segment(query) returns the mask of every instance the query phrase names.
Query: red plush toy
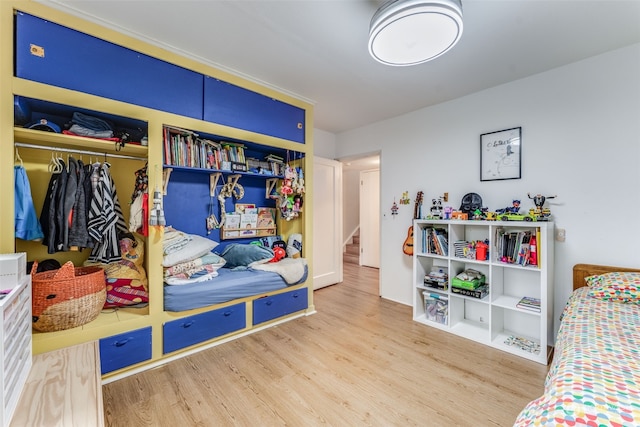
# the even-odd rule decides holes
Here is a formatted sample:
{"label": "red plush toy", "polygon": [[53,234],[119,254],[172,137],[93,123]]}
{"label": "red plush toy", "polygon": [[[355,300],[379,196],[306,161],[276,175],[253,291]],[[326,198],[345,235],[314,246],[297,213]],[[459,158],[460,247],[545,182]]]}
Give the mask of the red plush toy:
{"label": "red plush toy", "polygon": [[273,248],[274,256],[269,262],[277,262],[286,257],[286,252],[283,248],[279,247],[275,247]]}

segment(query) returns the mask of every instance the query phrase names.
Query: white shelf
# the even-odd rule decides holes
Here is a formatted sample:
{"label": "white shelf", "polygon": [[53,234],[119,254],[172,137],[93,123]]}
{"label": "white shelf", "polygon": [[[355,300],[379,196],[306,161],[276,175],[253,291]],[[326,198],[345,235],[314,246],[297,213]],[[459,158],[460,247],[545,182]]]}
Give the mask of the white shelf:
{"label": "white shelf", "polygon": [[[543,364],[548,362],[547,355],[553,339],[553,291],[552,287],[553,269],[553,246],[554,224],[549,222],[468,221],[449,220],[414,220],[414,248],[421,250],[413,256],[414,304],[414,319],[419,322]],[[538,239],[538,265],[523,265],[504,262],[497,256],[499,232],[508,232],[528,231]],[[489,295],[480,299],[451,292],[451,283],[454,276],[467,269],[478,270],[484,274],[489,288]],[[426,320],[424,290],[448,297],[448,326]],[[448,238],[448,256],[424,252],[422,230],[433,227],[446,231]],[[488,241],[489,258],[480,260],[456,257],[454,241]],[[424,285],[424,276],[433,269],[446,269],[449,276],[448,290],[432,289]],[[535,341],[541,348],[540,353],[533,353],[503,343],[510,335]],[[539,298],[541,302],[541,313],[518,308],[517,304],[523,296]]]}

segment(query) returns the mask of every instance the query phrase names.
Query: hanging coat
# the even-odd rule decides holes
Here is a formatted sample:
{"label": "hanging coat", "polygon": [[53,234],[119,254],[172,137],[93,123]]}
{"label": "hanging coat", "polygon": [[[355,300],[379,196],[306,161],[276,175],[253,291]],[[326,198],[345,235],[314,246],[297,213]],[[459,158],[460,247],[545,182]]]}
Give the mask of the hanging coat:
{"label": "hanging coat", "polygon": [[14,171],[14,182],[15,190],[14,194],[15,210],[15,237],[25,240],[38,240],[43,239],[44,235],[43,231],[38,219],[33,202],[29,180],[25,170],[23,166],[15,166]]}
{"label": "hanging coat", "polygon": [[78,160],[75,172],[76,187],[75,198],[71,213],[69,224],[68,245],[70,250],[81,250],[81,249],[94,246],[94,242],[89,235],[87,227],[87,204],[90,203],[90,197],[88,200],[86,191],[91,189],[90,181],[87,181],[85,176],[87,169],[81,160]]}
{"label": "hanging coat", "polygon": [[104,162],[99,171],[99,179],[92,200],[89,214],[88,229],[89,235],[97,241],[89,257],[89,261],[104,263],[109,263],[119,261],[121,256],[118,237],[120,233],[126,233],[127,231],[123,215],[118,199],[115,185],[109,171],[110,167],[109,163]]}
{"label": "hanging coat", "polygon": [[62,249],[58,243],[62,241],[61,234],[64,223],[64,217],[59,211],[59,207],[63,206],[62,199],[66,185],[67,177],[67,173],[66,164],[60,158],[61,171],[52,173],[45,198],[40,218],[40,223],[44,234],[43,245],[47,246],[48,253],[53,254]]}

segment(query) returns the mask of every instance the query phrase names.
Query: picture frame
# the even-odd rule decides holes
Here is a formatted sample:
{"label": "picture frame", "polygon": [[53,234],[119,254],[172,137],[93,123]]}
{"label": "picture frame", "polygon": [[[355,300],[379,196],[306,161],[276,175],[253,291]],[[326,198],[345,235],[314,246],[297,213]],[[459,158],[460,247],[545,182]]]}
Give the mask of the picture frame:
{"label": "picture frame", "polygon": [[480,181],[487,181],[517,179],[521,179],[522,153],[522,127],[516,127],[508,129],[486,133],[480,135]]}

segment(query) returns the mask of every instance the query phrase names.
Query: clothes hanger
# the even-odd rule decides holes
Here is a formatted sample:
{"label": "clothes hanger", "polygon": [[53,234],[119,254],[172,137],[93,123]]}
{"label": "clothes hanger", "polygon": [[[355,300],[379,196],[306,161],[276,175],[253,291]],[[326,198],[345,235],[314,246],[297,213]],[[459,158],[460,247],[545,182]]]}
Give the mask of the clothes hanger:
{"label": "clothes hanger", "polygon": [[48,165],[48,170],[50,173],[54,173],[57,163],[57,162],[54,156],[56,152],[52,151],[51,153],[51,157],[50,161]]}
{"label": "clothes hanger", "polygon": [[18,163],[20,167],[24,168],[23,160],[21,158],[18,151],[18,149],[16,146],[15,151],[15,162],[17,165]]}

